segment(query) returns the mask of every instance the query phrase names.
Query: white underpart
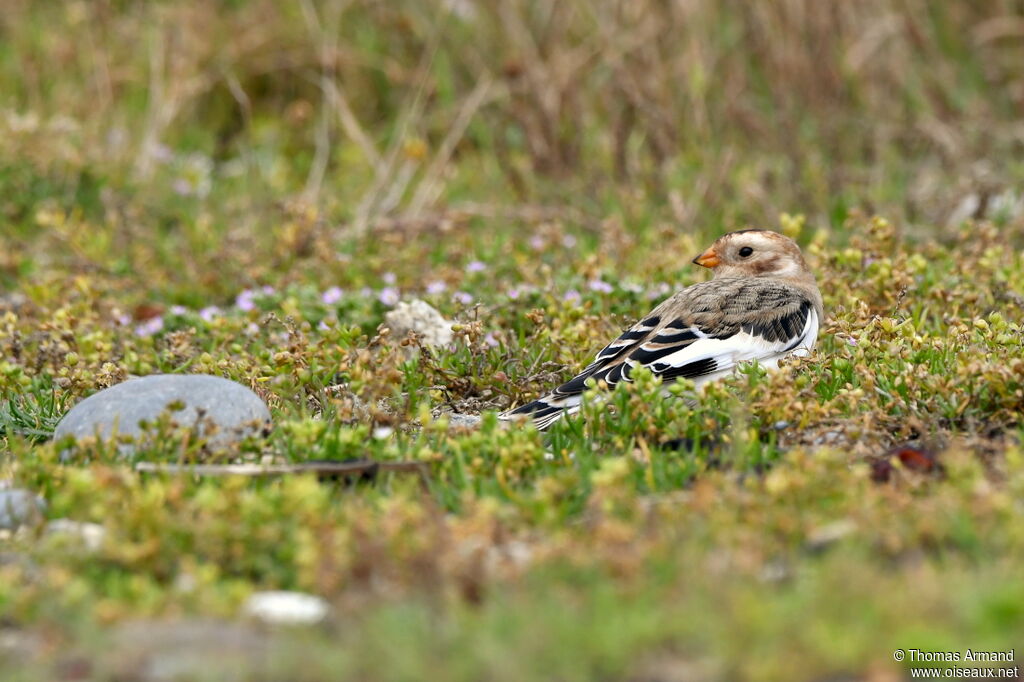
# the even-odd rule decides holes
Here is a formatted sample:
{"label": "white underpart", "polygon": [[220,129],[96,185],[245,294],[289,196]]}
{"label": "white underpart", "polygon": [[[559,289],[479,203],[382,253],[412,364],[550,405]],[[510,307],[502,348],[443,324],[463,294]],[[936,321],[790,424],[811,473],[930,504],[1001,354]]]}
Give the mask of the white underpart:
{"label": "white underpart", "polygon": [[791,350],[786,350],[797,340],[792,338],[776,342],[767,341],[762,337],[740,332],[726,339],[700,338],[682,349],[655,362],[657,366],[681,367],[688,364],[712,358],[716,364],[716,370],[712,373],[694,378],[695,383],[699,385],[726,376],[742,364],[756,360],[762,366],[769,368],[777,368],[779,359],[791,354],[802,357],[808,355],[815,343],[819,326],[816,310],[811,309],[804,327],[800,332],[798,345]]}
{"label": "white underpart", "polygon": [[797,339],[790,338],[780,342],[769,342],[761,337],[742,332],[726,339],[701,338],[683,349],[662,359],[658,364],[664,363],[676,367],[706,359],[714,359],[716,363],[716,371],[692,379],[698,387],[728,376],[743,364],[755,361],[761,366],[770,369],[777,369],[779,360],[789,355],[800,357],[806,357],[814,347],[819,329],[819,323],[816,310],[811,309],[804,327],[799,336],[798,345],[791,350],[786,351]]}

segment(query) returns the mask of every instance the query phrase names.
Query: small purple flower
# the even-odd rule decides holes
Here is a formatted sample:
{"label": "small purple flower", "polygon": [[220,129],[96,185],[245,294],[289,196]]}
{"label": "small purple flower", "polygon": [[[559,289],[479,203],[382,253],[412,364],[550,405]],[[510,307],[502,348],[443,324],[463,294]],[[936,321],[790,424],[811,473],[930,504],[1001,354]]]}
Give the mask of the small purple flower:
{"label": "small purple flower", "polygon": [[562,243],[563,247],[570,249],[576,246],[577,240],[575,236],[570,234],[567,234],[562,237]]}
{"label": "small purple flower", "polygon": [[135,332],[138,336],[147,337],[157,333],[163,329],[164,323],[162,316],[156,316],[145,321],[135,328]]}
{"label": "small purple flower", "polygon": [[488,333],[483,340],[485,344],[491,347],[497,347],[499,344],[499,342],[492,332],[488,332]]}
{"label": "small purple flower", "polygon": [[653,288],[648,291],[646,296],[648,300],[652,300],[666,296],[671,290],[671,286],[664,282],[658,282]]}
{"label": "small purple flower", "polygon": [[523,291],[518,287],[512,287],[507,290],[506,294],[510,300],[514,300],[519,298]]}
{"label": "small purple flower", "polygon": [[400,299],[400,293],[397,288],[389,286],[381,290],[378,295],[378,300],[383,304],[390,307],[396,306]]}
{"label": "small purple flower", "polygon": [[612,293],[614,289],[612,285],[598,278],[588,281],[588,286],[590,290],[602,293]]}
{"label": "small purple flower", "polygon": [[474,273],[481,272],[487,269],[486,264],[478,260],[474,260],[466,265],[465,269],[467,273]]}
{"label": "small purple flower", "polygon": [[474,301],[474,297],[470,294],[466,292],[462,291],[458,291],[453,294],[453,300],[463,305],[469,305]]}
{"label": "small purple flower", "polygon": [[207,322],[211,322],[215,318],[221,315],[221,309],[217,306],[207,306],[199,311],[199,315],[201,319]]}
{"label": "small purple flower", "polygon": [[213,163],[211,159],[200,154],[191,154],[186,157],[178,159],[178,167],[179,177],[175,179],[172,185],[174,191],[183,196],[193,196],[202,199],[208,195],[212,187],[211,175],[213,170]]}
{"label": "small purple flower", "polygon": [[546,246],[546,240],[542,235],[536,234],[530,238],[529,243],[530,247],[535,251],[539,251],[543,250]]}
{"label": "small purple flower", "polygon": [[187,314],[188,310],[185,306],[179,305],[174,305],[169,308],[169,313],[174,316],[182,316]]}
{"label": "small purple flower", "polygon": [[395,284],[397,280],[395,274],[392,272],[387,272],[382,275],[382,279],[385,284],[392,286]]}
{"label": "small purple flower", "polygon": [[240,310],[247,312],[256,309],[255,301],[256,291],[251,289],[245,289],[236,296],[235,302],[235,306]]}
{"label": "small purple flower", "polygon": [[581,300],[581,296],[579,292],[572,288],[563,295],[563,301],[571,303],[576,303]]}
{"label": "small purple flower", "polygon": [[326,331],[330,328],[327,323],[323,320],[322,320],[317,324],[317,329],[321,331]]}
{"label": "small purple flower", "polygon": [[259,335],[260,328],[258,324],[254,322],[250,322],[246,327],[246,333],[250,335]]}
{"label": "small purple flower", "polygon": [[373,290],[369,287],[365,286],[359,289],[359,296],[362,298],[369,298],[374,294]]}
{"label": "small purple flower", "polygon": [[261,287],[261,293],[266,296],[270,296],[276,293],[275,287],[269,285],[265,285]]}
{"label": "small purple flower", "polygon": [[326,305],[333,305],[339,302],[343,296],[343,290],[337,286],[331,286],[321,294],[321,301]]}
{"label": "small purple flower", "polygon": [[856,338],[852,337],[847,337],[846,339],[846,343],[850,346],[854,347],[858,346],[858,342]]}
{"label": "small purple flower", "polygon": [[176,178],[172,184],[172,188],[175,193],[181,196],[188,196],[192,194],[192,185],[185,178]]}
{"label": "small purple flower", "polygon": [[160,163],[168,163],[174,159],[174,154],[172,150],[165,145],[157,143],[151,146],[149,150],[151,157],[156,161]]}
{"label": "small purple flower", "polygon": [[430,295],[435,295],[439,294],[443,292],[447,289],[447,285],[445,282],[437,280],[428,283],[426,287],[426,293]]}
{"label": "small purple flower", "polygon": [[131,318],[128,314],[122,313],[117,313],[114,317],[114,322],[120,326],[128,326],[131,322]]}

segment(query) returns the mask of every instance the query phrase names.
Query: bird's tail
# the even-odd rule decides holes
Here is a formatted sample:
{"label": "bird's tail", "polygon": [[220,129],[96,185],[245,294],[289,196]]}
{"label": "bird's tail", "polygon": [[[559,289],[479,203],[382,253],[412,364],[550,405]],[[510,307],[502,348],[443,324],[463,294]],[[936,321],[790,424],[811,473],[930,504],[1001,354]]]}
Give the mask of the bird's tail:
{"label": "bird's tail", "polygon": [[564,416],[572,415],[578,412],[581,400],[579,396],[557,396],[553,395],[541,398],[499,415],[499,420],[514,421],[524,416],[531,419],[538,430],[544,431],[553,423]]}

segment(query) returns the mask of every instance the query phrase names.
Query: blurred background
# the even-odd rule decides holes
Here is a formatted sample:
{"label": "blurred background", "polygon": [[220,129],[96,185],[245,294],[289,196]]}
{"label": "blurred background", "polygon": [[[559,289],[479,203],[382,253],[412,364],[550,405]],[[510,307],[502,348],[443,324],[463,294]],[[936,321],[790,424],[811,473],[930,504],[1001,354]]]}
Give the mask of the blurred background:
{"label": "blurred background", "polygon": [[190,280],[224,296],[244,283],[297,267],[311,257],[325,280],[344,278],[314,257],[383,233],[403,243],[463,226],[473,235],[524,232],[524,225],[560,220],[598,238],[610,220],[637,234],[652,225],[693,235],[695,242],[747,224],[772,226],[781,212],[804,213],[815,227],[841,228],[852,215],[882,213],[914,233],[936,237],[973,217],[1021,227],[1024,125],[1024,3],[1005,0],[980,3],[907,0],[737,2],[628,0],[510,0],[129,2],[102,0],[54,3],[8,0],[0,17],[0,218],[3,222],[0,267],[7,281],[29,267],[83,267],[125,275],[146,270],[142,285],[186,296]]}

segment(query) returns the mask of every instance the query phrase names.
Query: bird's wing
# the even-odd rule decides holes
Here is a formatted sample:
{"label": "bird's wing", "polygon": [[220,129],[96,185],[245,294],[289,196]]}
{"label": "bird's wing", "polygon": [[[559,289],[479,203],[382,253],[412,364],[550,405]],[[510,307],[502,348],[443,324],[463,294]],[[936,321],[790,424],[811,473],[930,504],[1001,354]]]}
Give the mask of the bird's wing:
{"label": "bird's wing", "polygon": [[746,278],[734,280],[714,280],[687,288],[662,304],[598,353],[594,361],[579,374],[544,397],[513,410],[506,416],[529,415],[541,430],[561,416],[564,410],[576,408],[590,378],[611,388],[621,381],[629,381],[631,371],[642,365],[667,382],[680,378],[700,379],[727,374],[741,364],[755,360],[770,364],[791,353],[808,352],[814,345],[820,321],[811,299],[801,290],[777,280]]}

